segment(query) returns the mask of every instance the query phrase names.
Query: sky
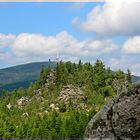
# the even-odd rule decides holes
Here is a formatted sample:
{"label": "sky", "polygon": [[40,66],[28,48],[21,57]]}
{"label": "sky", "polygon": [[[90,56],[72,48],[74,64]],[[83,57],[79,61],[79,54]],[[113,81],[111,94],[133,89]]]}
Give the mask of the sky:
{"label": "sky", "polygon": [[50,59],[55,62],[57,55],[58,51],[59,53],[60,60],[65,61],[69,61],[78,62],[80,59],[84,62],[91,62],[92,64],[98,59],[102,60],[107,67],[111,67],[111,69],[116,70],[120,69],[125,71],[129,68],[133,74],[140,76],[140,6],[140,2],[135,2],[131,0],[111,0],[113,1],[97,2],[36,2],[4,2],[0,3],[0,68],[3,68],[26,63],[42,61],[47,61]]}

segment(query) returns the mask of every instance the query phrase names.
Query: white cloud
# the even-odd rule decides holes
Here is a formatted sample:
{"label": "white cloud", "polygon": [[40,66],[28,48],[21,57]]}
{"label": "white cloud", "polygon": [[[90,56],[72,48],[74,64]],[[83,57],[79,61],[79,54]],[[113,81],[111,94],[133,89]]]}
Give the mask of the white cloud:
{"label": "white cloud", "polygon": [[11,34],[6,35],[4,34],[0,34],[0,48],[7,47],[8,47],[13,44],[13,43],[15,40],[16,36]]}
{"label": "white cloud", "polygon": [[45,36],[41,34],[22,33],[18,35],[1,35],[4,37],[1,37],[2,46],[9,46],[8,50],[7,48],[2,51],[6,51],[5,54],[1,54],[0,59],[3,60],[1,63],[15,64],[24,63],[35,61],[46,61],[50,58],[53,60],[55,60],[57,52],[58,50],[60,54],[60,59],[65,60],[74,61],[78,61],[79,59],[86,60],[90,61],[90,60],[103,55],[115,53],[116,49],[117,51],[117,46],[110,40],[105,40],[107,39],[101,40],[90,40],[80,41],[78,40],[67,32],[63,31],[53,36]]}
{"label": "white cloud", "polygon": [[124,44],[123,47],[123,49],[122,49],[125,54],[140,54],[140,36],[136,36],[132,38],[127,40]]}
{"label": "white cloud", "polygon": [[43,55],[49,53],[51,54],[51,51],[55,48],[54,45],[55,47],[57,43],[56,41],[53,37],[49,37],[47,38],[40,34],[33,34],[23,33],[19,35],[18,35],[14,43],[12,48],[15,55],[23,57],[30,55],[32,56],[35,55],[35,56],[38,55]]}
{"label": "white cloud", "polygon": [[107,54],[115,51],[118,49],[118,46],[114,44],[111,40],[93,40],[86,42],[83,47],[82,49],[84,53],[85,52],[87,56],[99,56],[103,54]]}
{"label": "white cloud", "polygon": [[99,34],[100,35],[107,35],[111,36],[120,35],[136,35],[140,34],[140,11],[140,4],[139,2],[135,2],[131,0],[110,0],[106,2],[102,5],[103,6],[99,5],[92,9],[92,10],[87,16],[86,20],[81,23],[81,29],[88,32],[95,32]]}
{"label": "white cloud", "polygon": [[61,53],[66,55],[69,54],[73,55],[73,51],[74,49],[75,53],[79,50],[80,45],[78,41],[72,36],[65,31],[59,33],[55,36],[44,36],[40,34],[33,34],[23,33],[17,36],[17,37],[13,45],[13,51],[15,54],[15,55],[23,57],[28,56],[37,56],[52,55],[56,55],[57,51],[59,50]]}
{"label": "white cloud", "polygon": [[133,74],[139,76],[140,76],[140,70],[139,72],[140,66],[140,61],[139,63],[140,57],[140,56],[136,56],[132,57],[131,55],[127,55],[121,54],[120,57],[116,57],[112,56],[107,64],[112,68],[110,69],[116,70],[120,69],[126,72],[127,72],[127,69],[130,69]]}
{"label": "white cloud", "polygon": [[[60,54],[60,58],[64,61],[73,61],[77,62],[80,58],[81,60],[86,62],[88,61],[92,62],[97,59],[100,59],[104,61],[107,66],[111,66],[114,70],[118,69],[127,70],[127,68],[131,68],[129,69],[134,72],[136,75],[140,75],[139,69],[140,67],[139,61],[140,57],[134,55],[132,58],[131,55],[127,55],[128,51],[133,52],[138,52],[138,50],[136,51],[132,51],[130,47],[130,46],[135,48],[136,47],[131,44],[138,44],[135,46],[139,45],[140,39],[138,36],[128,40],[125,44],[124,42],[123,51],[119,51],[122,49],[117,46],[117,45],[113,43],[113,41],[109,39],[95,40],[90,40],[80,41],[65,31],[64,31],[52,36],[45,36],[41,34],[22,33],[18,35],[12,35],[15,36],[14,42],[10,44],[9,43],[10,48],[5,50],[7,52],[3,53],[0,53],[0,64],[1,66],[12,65],[31,62],[38,61],[46,61],[50,58],[53,60],[55,60],[57,52],[58,49]],[[4,38],[3,42],[5,42],[10,39],[8,37],[7,40]],[[130,43],[132,42],[139,42],[137,43]],[[128,48],[125,46],[129,46]],[[125,52],[127,49],[127,53]]]}
{"label": "white cloud", "polygon": [[17,36],[13,45],[12,49],[14,53],[17,57],[34,57],[39,56],[37,57],[52,56],[56,56],[57,52],[58,51],[59,51],[61,56],[66,58],[71,57],[71,58],[80,57],[84,57],[97,56],[115,51],[117,48],[117,46],[110,40],[95,40],[79,41],[71,35],[64,31],[65,32],[61,32],[54,36],[44,36],[40,34],[33,34],[23,33]]}
{"label": "white cloud", "polygon": [[85,62],[89,61],[92,62],[96,60],[97,58],[100,59],[105,60],[101,58],[105,57],[109,58],[118,51],[118,46],[113,43],[113,41],[108,39],[96,40],[91,39],[87,40],[81,41],[77,39],[66,31],[64,31],[52,36],[45,36],[41,34],[22,33],[18,35],[5,35],[3,34],[0,40],[1,43],[3,47],[0,51],[0,62],[0,67],[4,67],[9,66],[26,63],[32,62],[43,61],[48,61],[48,59],[54,60],[56,59],[57,51],[59,51],[60,56],[60,60],[67,61],[71,61],[78,62],[79,60],[80,59]]}

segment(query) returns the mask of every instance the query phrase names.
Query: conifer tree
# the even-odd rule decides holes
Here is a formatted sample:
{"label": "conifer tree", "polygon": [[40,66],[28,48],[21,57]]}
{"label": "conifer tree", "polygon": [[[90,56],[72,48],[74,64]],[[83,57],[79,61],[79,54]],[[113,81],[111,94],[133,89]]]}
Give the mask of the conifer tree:
{"label": "conifer tree", "polygon": [[46,83],[47,73],[46,69],[45,68],[43,64],[42,66],[39,77],[39,81],[38,82],[40,86],[41,84],[41,86]]}
{"label": "conifer tree", "polygon": [[132,82],[132,77],[131,72],[128,68],[127,73],[127,80],[130,85]]}
{"label": "conifer tree", "polygon": [[101,87],[104,87],[105,85],[105,66],[102,61],[98,60],[97,60],[94,65],[93,70],[93,75],[94,83],[93,84],[95,89],[97,90]]}

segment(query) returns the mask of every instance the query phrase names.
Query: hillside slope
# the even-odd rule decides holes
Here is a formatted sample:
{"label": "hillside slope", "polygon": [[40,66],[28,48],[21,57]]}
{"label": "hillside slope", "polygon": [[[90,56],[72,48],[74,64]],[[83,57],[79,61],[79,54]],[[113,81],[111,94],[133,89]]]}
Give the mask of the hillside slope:
{"label": "hillside slope", "polygon": [[134,83],[140,81],[140,77],[138,76],[136,76],[132,75],[132,82]]}
{"label": "hillside slope", "polygon": [[0,89],[2,89],[11,90],[16,89],[20,87],[26,87],[24,88],[28,87],[30,82],[33,82],[37,80],[41,67],[43,64],[46,67],[48,67],[50,63],[50,65],[52,69],[55,65],[55,62],[34,62],[36,63],[32,63],[20,65],[16,66],[3,69],[0,69]]}
{"label": "hillside slope", "polygon": [[[133,86],[129,80],[129,75],[127,75],[121,70],[114,72],[110,69],[106,69],[102,61],[97,60],[93,66],[89,63],[82,63],[81,61],[77,64],[70,62],[62,62],[58,63],[54,69],[46,68],[42,67],[40,72],[39,77],[35,83],[30,85],[30,87],[26,89],[21,88],[15,91],[5,93],[3,97],[0,100],[0,137],[5,138],[61,138],[65,139],[72,138],[83,138],[86,126],[91,119],[104,105],[121,92],[127,91],[127,88]],[[135,100],[132,101],[135,102]]]}
{"label": "hillside slope", "polygon": [[[54,68],[56,64],[55,62],[50,62],[52,63],[48,62],[35,62],[33,63],[25,64],[12,67],[1,69],[0,70],[0,90],[11,90],[18,89],[20,87],[28,88],[28,87],[30,83],[31,82],[35,82],[37,79],[38,78],[41,67],[43,64],[46,67],[48,67],[50,63],[51,68]],[[132,81],[135,82],[140,81],[140,77],[136,76],[132,76]]]}

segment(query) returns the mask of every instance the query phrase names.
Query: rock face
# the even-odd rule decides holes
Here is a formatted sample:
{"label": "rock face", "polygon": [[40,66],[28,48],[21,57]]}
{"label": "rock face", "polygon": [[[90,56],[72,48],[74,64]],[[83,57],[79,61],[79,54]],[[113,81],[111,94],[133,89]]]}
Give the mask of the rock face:
{"label": "rock face", "polygon": [[111,101],[93,117],[87,126],[85,133],[85,137],[88,138],[93,138],[102,139],[107,138],[114,139],[112,138],[119,139],[131,138],[130,139],[136,138],[140,138],[140,85],[136,85],[135,87],[131,89],[124,93],[122,93],[117,97],[113,100]]}
{"label": "rock face", "polygon": [[45,88],[48,89],[49,87],[50,86],[51,86],[55,85],[56,81],[56,72],[52,70],[48,75],[46,81]]}
{"label": "rock face", "polygon": [[74,102],[76,100],[80,99],[84,99],[83,93],[80,89],[79,87],[76,87],[72,85],[67,85],[63,87],[61,92],[60,93],[59,100],[62,100],[66,103],[70,101],[68,100],[72,100]]}
{"label": "rock face", "polygon": [[67,86],[63,86],[62,91],[61,91],[59,96],[58,99],[59,101],[63,101],[67,106],[71,101],[75,107],[75,108],[80,109],[88,110],[88,108],[84,101],[86,100],[86,98],[83,92],[80,88],[73,85],[65,85]]}

